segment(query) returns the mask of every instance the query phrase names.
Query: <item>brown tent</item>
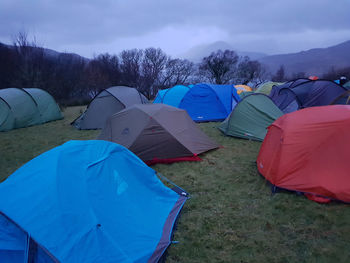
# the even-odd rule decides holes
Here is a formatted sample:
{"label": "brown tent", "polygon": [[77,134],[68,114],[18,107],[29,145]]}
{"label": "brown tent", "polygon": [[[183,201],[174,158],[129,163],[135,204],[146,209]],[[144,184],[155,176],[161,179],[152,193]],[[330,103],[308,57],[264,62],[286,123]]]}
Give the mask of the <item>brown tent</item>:
{"label": "brown tent", "polygon": [[102,129],[104,126],[107,119],[112,115],[116,113],[125,108],[135,104],[148,103],[148,100],[138,91],[134,88],[123,86],[116,86],[103,90],[98,94],[94,98],[89,104],[86,110],[82,115],[72,122],[72,125],[79,129]]}
{"label": "brown tent", "polygon": [[169,163],[179,161],[196,161],[201,159],[196,155],[220,147],[199,129],[189,116],[186,111],[170,106],[163,104],[138,104],[123,110],[113,115],[107,120],[106,125],[99,136],[98,139],[111,141],[123,145],[133,152],[141,159],[150,165],[156,163]]}

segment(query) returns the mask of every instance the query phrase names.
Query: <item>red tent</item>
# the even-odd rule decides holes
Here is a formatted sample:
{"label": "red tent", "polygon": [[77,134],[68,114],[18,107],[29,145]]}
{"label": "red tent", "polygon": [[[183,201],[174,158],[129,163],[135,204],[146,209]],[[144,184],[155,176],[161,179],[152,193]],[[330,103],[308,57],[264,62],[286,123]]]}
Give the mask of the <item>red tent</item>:
{"label": "red tent", "polygon": [[308,198],[318,202],[325,202],[328,200],[335,199],[350,203],[350,106],[344,105],[334,105],[330,106],[312,107],[284,115],[278,119],[268,128],[268,132],[262,145],[257,160],[258,171],[271,183],[277,187],[289,190],[304,192]]}

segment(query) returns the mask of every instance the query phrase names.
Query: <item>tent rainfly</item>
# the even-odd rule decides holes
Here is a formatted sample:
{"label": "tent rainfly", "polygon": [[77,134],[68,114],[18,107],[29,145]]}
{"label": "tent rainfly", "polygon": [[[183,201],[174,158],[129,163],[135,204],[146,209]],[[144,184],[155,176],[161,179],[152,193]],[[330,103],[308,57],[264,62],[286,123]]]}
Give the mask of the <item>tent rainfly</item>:
{"label": "tent rainfly", "polygon": [[263,94],[254,93],[247,96],[240,101],[233,110],[231,114],[227,118],[219,127],[219,128],[224,134],[232,136],[241,138],[254,140],[263,141],[267,132],[267,127],[273,123],[278,118],[284,114],[273,102],[269,97]]}
{"label": "tent rainfly", "polygon": [[8,131],[13,129],[26,127],[45,123],[51,121],[64,118],[55,100],[50,94],[43,90],[35,88],[26,89],[14,88],[0,89],[0,131]]}
{"label": "tent rainfly", "polygon": [[238,96],[239,95],[243,92],[252,92],[251,86],[250,88],[248,85],[235,85],[234,87],[236,88],[237,92]]}
{"label": "tent rainfly", "polygon": [[181,85],[177,85],[173,87],[168,89],[162,90],[159,91],[155,100],[154,103],[161,103],[176,107],[178,107],[182,100],[185,95],[190,89],[188,86]]}
{"label": "tent rainfly", "polygon": [[330,105],[336,98],[344,93],[348,89],[334,82],[334,81],[319,79],[315,80],[305,79],[297,79],[292,81],[287,82],[282,85],[278,86],[273,86],[270,95],[269,95],[274,102],[284,113],[288,113],[304,108],[316,106],[321,106]]}
{"label": "tent rainfly", "polygon": [[267,95],[269,95],[271,91],[273,86],[277,85],[281,85],[284,83],[280,82],[276,82],[268,81],[269,82],[265,82],[259,85],[255,91],[255,93],[261,93]]}
{"label": "tent rainfly", "polygon": [[102,129],[104,126],[106,121],[111,115],[120,111],[125,108],[135,104],[141,104],[148,103],[148,100],[138,91],[134,88],[127,87],[123,86],[115,86],[101,91],[100,93],[95,96],[89,104],[85,112],[75,120],[72,123],[76,128],[85,130],[86,129]]}
{"label": "tent rainfly", "polygon": [[220,147],[203,133],[191,119],[185,111],[174,107],[162,104],[150,104],[148,105],[135,105],[117,113],[110,117],[107,122],[98,139],[106,140],[118,143],[126,147],[137,155],[141,159],[149,165],[156,163],[168,163],[180,161],[196,161],[201,160],[197,155],[202,153]]}
{"label": "tent rainfly", "polygon": [[124,263],[139,262],[158,262],[171,242],[171,237],[175,222],[187,198],[187,193],[178,187],[174,190],[167,187],[159,180],[154,170],[150,168],[126,148],[111,142],[91,141],[70,141],[35,158],[20,168],[0,185],[0,262],[5,263],[41,262],[50,263],[73,263],[120,262]]}
{"label": "tent rainfly", "polygon": [[196,84],[187,92],[179,104],[179,108],[186,110],[192,119],[196,122],[221,121],[225,119],[230,113],[240,99],[239,95],[233,85],[224,85],[202,84]]}
{"label": "tent rainfly", "polygon": [[167,91],[169,89],[164,89],[162,90],[158,90],[157,94],[153,102],[154,103],[162,103],[162,98],[163,100],[164,95]]}
{"label": "tent rainfly", "polygon": [[350,148],[348,143],[350,140],[350,106],[344,105],[333,105],[329,106],[313,107],[300,110],[284,115],[278,119],[268,128],[268,132],[261,147],[257,160],[257,166],[260,173],[274,186],[273,189],[280,188],[293,191],[304,192],[309,199],[319,202],[327,202],[333,199],[350,202],[349,160],[350,152]]}

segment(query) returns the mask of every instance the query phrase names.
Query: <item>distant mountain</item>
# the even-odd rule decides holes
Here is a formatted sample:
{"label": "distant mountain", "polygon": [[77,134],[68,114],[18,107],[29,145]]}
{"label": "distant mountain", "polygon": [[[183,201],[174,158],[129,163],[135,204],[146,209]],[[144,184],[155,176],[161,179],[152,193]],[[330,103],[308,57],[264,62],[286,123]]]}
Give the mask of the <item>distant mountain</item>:
{"label": "distant mountain", "polygon": [[321,75],[329,71],[332,67],[339,68],[350,67],[350,41],[347,41],[340,44],[326,48],[317,48],[299,52],[297,53],[274,55],[266,56],[258,59],[262,64],[266,65],[268,69],[271,73],[275,73],[279,69],[281,65],[284,65],[285,71],[288,75],[292,75],[294,73],[304,72],[308,75]]}
{"label": "distant mountain", "polygon": [[188,59],[194,62],[200,62],[202,58],[210,55],[211,53],[220,49],[223,50],[232,50],[236,51],[238,55],[243,56],[249,56],[251,60],[256,60],[263,57],[268,55],[263,53],[255,52],[241,51],[237,50],[231,45],[226,42],[222,41],[220,41],[209,44],[200,45],[193,47],[186,52],[180,56],[184,58]]}
{"label": "distant mountain", "polygon": [[90,59],[87,58],[79,55],[75,53],[72,53],[60,52],[50,49],[44,48],[44,51],[46,55],[54,58],[58,58],[60,56],[71,56],[75,59],[81,59],[85,61],[86,62],[88,62]]}

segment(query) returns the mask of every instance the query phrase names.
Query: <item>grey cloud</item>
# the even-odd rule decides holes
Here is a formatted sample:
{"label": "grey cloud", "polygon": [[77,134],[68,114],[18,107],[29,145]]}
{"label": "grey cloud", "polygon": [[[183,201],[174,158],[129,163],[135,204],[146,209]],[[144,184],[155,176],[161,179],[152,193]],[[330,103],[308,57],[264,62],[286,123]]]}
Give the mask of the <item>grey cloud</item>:
{"label": "grey cloud", "polygon": [[[267,1],[259,0],[219,0],[215,1],[191,0],[156,0],[102,0],[98,1],[40,0],[33,1],[21,0],[17,1],[5,0],[0,0],[0,41],[7,41],[20,30],[27,30],[38,36],[38,40],[44,42],[45,46],[52,48],[59,48],[69,47],[73,49],[80,47],[91,54],[99,47],[111,47],[112,43],[126,43],[133,38],[134,44],[130,42],[130,48],[143,46],[142,40],[147,39],[148,43],[151,36],[162,37],[161,31],[168,27],[180,30],[194,29],[202,30],[213,28],[227,33],[227,39],[222,39],[242,46],[246,45],[257,51],[265,50],[270,41],[275,41],[269,46],[287,45],[285,49],[294,49],[296,41],[313,42],[308,40],[292,40],[293,36],[308,38],[321,35],[325,32],[332,32],[332,36],[336,39],[344,39],[349,38],[350,19],[348,13],[350,9],[350,0],[271,0]],[[163,45],[176,45],[181,41],[190,41],[186,39],[177,39],[173,36],[173,43],[166,43],[160,39],[155,39],[151,45],[157,46],[157,42]],[[325,34],[324,39],[318,39],[320,46],[330,42]],[[214,34],[213,42],[219,40]],[[319,32],[319,34],[311,34],[307,32]],[[254,43],[254,38],[262,43]],[[173,48],[161,46],[170,50]],[[278,38],[282,39],[279,44]]]}

